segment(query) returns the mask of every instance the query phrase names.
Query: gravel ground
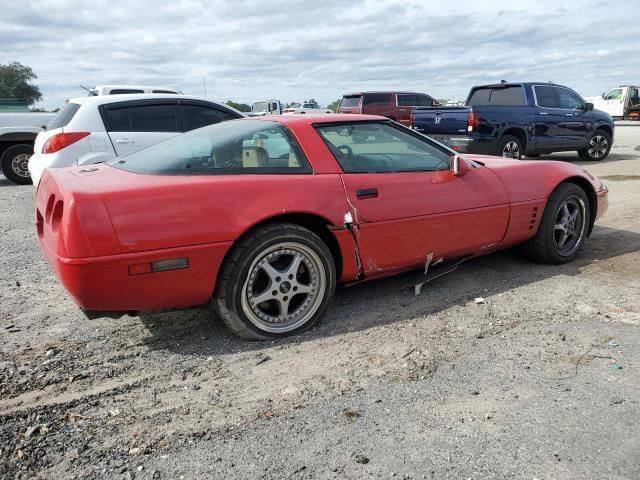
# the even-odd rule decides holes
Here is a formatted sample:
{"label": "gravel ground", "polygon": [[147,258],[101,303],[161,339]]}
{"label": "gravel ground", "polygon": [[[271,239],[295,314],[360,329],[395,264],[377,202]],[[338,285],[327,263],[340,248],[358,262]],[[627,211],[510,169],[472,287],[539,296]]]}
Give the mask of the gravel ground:
{"label": "gravel ground", "polygon": [[[619,126],[615,146],[608,160],[584,165],[610,186],[610,210],[596,227],[579,260],[561,267],[532,264],[510,250],[478,259],[425,286],[420,296],[413,296],[413,285],[421,280],[420,272],[339,289],[327,318],[313,331],[285,341],[250,344],[233,338],[207,310],[87,321],[66,295],[39,253],[33,222],[33,187],[17,187],[0,177],[0,237],[0,478],[144,478],[299,479],[423,478],[640,479],[640,184],[640,126]],[[575,154],[549,155],[550,159],[578,162]]]}

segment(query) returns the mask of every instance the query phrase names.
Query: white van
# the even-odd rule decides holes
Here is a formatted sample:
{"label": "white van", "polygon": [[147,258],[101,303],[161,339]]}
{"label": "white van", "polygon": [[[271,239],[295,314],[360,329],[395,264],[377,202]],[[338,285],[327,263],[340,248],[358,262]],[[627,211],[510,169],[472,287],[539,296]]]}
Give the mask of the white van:
{"label": "white van", "polygon": [[628,117],[629,113],[632,108],[640,106],[640,86],[626,85],[622,85],[605,94],[603,93],[601,98],[593,98],[594,108],[609,113],[615,119],[622,119]]}
{"label": "white van", "polygon": [[164,87],[152,86],[130,85],[99,85],[89,89],[89,96],[111,95],[124,94],[138,94],[143,93],[166,94],[180,94],[184,93],[176,89]]}

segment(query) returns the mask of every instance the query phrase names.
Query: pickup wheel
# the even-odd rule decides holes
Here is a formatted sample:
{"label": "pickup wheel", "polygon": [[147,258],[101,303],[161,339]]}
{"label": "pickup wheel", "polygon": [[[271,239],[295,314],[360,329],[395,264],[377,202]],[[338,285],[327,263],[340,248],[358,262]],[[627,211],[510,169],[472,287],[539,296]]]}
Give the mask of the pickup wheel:
{"label": "pickup wheel", "polygon": [[539,228],[535,236],[522,245],[521,249],[525,256],[542,263],[557,264],[563,264],[572,260],[577,256],[585,241],[590,221],[589,201],[585,192],[580,186],[572,183],[563,183],[556,188],[549,198],[545,207]]}
{"label": "pickup wheel", "polygon": [[591,161],[600,161],[607,157],[610,151],[612,144],[611,136],[606,132],[602,130],[596,130],[590,139],[588,146],[584,149],[578,151],[579,156],[582,160]]}
{"label": "pickup wheel", "polygon": [[246,340],[264,340],[284,337],[302,332],[316,324],[326,311],[333,297],[336,283],[336,272],[333,257],[325,243],[314,233],[298,225],[287,223],[264,225],[239,241],[223,264],[214,296],[218,313],[227,327],[236,335]]}
{"label": "pickup wheel", "polygon": [[521,159],[523,150],[522,142],[519,138],[511,135],[506,135],[501,138],[498,144],[497,156],[501,156],[507,158]]}
{"label": "pickup wheel", "polygon": [[21,144],[19,145],[14,145],[6,149],[2,155],[0,162],[1,164],[2,172],[7,179],[14,183],[21,185],[31,184],[32,182],[28,169],[28,162],[33,152],[33,145]]}

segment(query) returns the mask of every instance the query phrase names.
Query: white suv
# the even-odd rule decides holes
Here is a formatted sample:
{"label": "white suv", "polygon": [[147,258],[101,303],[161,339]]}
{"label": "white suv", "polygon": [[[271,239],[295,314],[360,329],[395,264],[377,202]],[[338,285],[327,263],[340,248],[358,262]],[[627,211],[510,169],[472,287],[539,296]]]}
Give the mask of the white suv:
{"label": "white suv", "polygon": [[219,122],[244,117],[242,113],[226,105],[195,97],[178,94],[165,95],[155,94],[124,94],[118,95],[93,96],[71,99],[51,122],[35,139],[34,153],[29,160],[28,170],[36,187],[45,168],[57,168],[98,163],[133,153],[181,133]]}

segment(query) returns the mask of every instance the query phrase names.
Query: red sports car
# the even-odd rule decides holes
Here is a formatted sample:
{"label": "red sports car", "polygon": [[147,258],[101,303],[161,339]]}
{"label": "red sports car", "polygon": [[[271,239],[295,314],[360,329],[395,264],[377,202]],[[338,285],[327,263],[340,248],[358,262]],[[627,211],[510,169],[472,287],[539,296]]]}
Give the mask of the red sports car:
{"label": "red sports car", "polygon": [[109,164],[46,171],[37,191],[37,230],[42,249],[61,282],[88,316],[118,316],[133,312],[188,308],[212,303],[228,327],[242,338],[254,340],[285,336],[303,331],[316,323],[329,307],[336,284],[377,278],[420,267],[428,261],[454,261],[521,244],[526,255],[546,263],[563,263],[575,258],[596,221],[607,209],[607,188],[583,168],[569,163],[525,161],[474,155],[461,155],[407,128],[381,117],[349,115],[255,117],[230,121],[195,130]]}

